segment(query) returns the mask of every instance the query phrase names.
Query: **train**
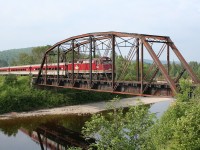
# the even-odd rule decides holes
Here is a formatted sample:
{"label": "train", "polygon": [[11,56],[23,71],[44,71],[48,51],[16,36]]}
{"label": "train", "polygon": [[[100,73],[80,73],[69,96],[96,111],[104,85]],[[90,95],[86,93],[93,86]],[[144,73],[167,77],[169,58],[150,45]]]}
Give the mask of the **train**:
{"label": "train", "polygon": [[[6,75],[10,74],[21,75],[32,75],[34,76],[38,75],[39,69],[40,71],[41,64],[34,64],[32,65],[15,66],[5,67],[1,67],[0,70],[0,75]],[[92,72],[93,74],[97,74],[105,76],[109,76],[112,72],[112,60],[108,57],[101,57],[99,58],[93,58],[92,61]],[[64,62],[60,63],[59,64],[59,68],[57,63],[45,64],[44,63],[43,69],[43,73],[47,72],[45,73],[50,76],[53,75],[57,75],[59,69],[59,75],[67,76],[65,75],[67,74],[71,74],[73,70],[73,66],[72,62],[62,63]],[[82,59],[78,60],[75,60],[74,63],[74,73],[82,76],[84,75],[88,75],[90,72],[90,60],[88,59]]]}

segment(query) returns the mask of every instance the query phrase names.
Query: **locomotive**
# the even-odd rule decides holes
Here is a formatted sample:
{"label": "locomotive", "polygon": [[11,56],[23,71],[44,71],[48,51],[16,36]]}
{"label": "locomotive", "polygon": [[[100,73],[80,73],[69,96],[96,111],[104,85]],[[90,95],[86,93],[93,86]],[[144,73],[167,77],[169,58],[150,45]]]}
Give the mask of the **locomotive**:
{"label": "locomotive", "polygon": [[[33,65],[15,66],[5,67],[1,67],[0,70],[0,75],[6,75],[10,74],[21,75],[30,75],[37,76],[40,69],[41,64],[35,64]],[[92,61],[92,72],[93,74],[97,74],[101,76],[110,76],[112,72],[112,60],[108,57],[101,57],[99,58],[93,58]],[[64,62],[60,63],[59,64],[59,68],[57,63],[48,64],[44,64],[43,69],[42,69],[44,74],[46,71],[49,76],[57,75],[59,69],[59,75],[64,76],[66,76],[66,74],[70,75],[72,73],[73,67],[72,69],[73,65],[72,62],[62,63]],[[88,76],[90,72],[90,60],[88,59],[81,59],[79,60],[75,60],[74,63],[74,74],[78,74],[79,76],[84,77]]]}

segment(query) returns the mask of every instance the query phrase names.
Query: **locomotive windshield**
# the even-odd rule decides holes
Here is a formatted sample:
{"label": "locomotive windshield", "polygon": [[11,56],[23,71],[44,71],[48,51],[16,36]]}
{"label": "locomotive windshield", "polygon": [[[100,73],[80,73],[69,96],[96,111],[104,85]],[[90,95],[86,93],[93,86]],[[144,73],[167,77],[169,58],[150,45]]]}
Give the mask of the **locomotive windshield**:
{"label": "locomotive windshield", "polygon": [[108,57],[102,57],[101,60],[102,64],[111,64],[112,62],[110,58]]}

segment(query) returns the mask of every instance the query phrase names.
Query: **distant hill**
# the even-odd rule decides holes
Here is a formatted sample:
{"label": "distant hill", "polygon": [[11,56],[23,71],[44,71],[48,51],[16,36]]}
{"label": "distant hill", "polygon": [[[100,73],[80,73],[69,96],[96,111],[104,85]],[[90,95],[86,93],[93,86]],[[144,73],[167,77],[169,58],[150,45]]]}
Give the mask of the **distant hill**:
{"label": "distant hill", "polygon": [[32,50],[34,47],[30,47],[28,48],[13,49],[8,50],[0,51],[0,63],[1,61],[5,63],[5,62],[9,65],[13,60],[14,58],[15,60],[18,59],[19,54],[23,52],[24,53],[30,54]]}
{"label": "distant hill", "polygon": [[[12,49],[8,50],[0,51],[0,67],[5,66],[11,65],[10,64],[14,61],[12,60],[18,61],[18,58],[20,57],[18,57],[20,53],[24,53],[31,54],[33,48],[36,48],[34,47],[30,47],[28,48]],[[145,59],[144,58],[144,63],[151,64],[153,63],[153,60]],[[163,64],[167,64],[167,61],[165,61],[161,60],[161,61]],[[181,62],[177,62],[175,61],[176,64],[178,64]]]}

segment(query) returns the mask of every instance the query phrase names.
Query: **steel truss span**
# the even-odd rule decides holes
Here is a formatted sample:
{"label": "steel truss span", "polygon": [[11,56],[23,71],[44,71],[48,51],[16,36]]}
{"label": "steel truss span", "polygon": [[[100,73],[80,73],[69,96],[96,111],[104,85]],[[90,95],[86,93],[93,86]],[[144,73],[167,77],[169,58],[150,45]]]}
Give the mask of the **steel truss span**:
{"label": "steel truss span", "polygon": [[[168,36],[162,36],[119,32],[97,32],[95,33],[90,33],[71,37],[57,43],[47,50],[44,56],[37,76],[34,80],[35,85],[40,86],[57,87],[104,92],[108,92],[121,94],[142,95],[173,96],[178,92],[179,80],[184,73],[188,73],[191,80],[194,84],[199,83],[198,79],[173,42]],[[182,65],[183,69],[178,75],[174,76],[170,75],[170,64],[174,58],[174,56],[179,60]],[[152,60],[149,62],[145,59]],[[54,66],[52,70],[50,66]]]}

